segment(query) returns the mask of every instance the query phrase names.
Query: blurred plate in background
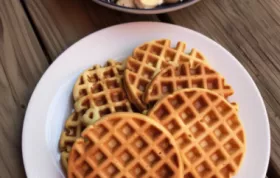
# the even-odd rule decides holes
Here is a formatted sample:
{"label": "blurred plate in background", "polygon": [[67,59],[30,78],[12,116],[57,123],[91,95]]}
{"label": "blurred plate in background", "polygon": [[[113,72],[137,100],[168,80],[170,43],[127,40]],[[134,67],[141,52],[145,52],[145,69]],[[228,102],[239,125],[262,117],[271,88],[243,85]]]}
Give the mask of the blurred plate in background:
{"label": "blurred plate in background", "polygon": [[150,9],[146,9],[130,8],[122,6],[120,6],[110,0],[92,0],[96,3],[109,8],[124,12],[136,14],[157,14],[170,12],[178,10],[183,8],[194,4],[200,1],[201,0],[184,0],[180,2],[176,3],[164,4],[154,8]]}

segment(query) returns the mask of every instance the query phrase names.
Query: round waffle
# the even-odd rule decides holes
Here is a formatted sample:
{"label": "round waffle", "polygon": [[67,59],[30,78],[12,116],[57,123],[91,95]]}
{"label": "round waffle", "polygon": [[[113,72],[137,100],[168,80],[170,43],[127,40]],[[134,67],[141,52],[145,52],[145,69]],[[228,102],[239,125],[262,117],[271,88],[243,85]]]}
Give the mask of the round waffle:
{"label": "round waffle", "polygon": [[220,95],[214,92],[204,89],[183,89],[165,97],[157,102],[155,106],[149,111],[148,116],[159,122],[172,134],[180,148],[182,158],[185,164],[184,175],[186,178],[201,177],[229,178],[236,174],[240,167],[245,151],[245,135],[243,127],[238,117],[236,108],[229,103]]}
{"label": "round waffle", "polygon": [[165,68],[171,64],[176,65],[181,62],[186,62],[190,61],[191,63],[194,61],[205,61],[203,55],[194,49],[188,54],[185,53],[186,44],[182,42],[178,42],[175,48],[170,48],[170,40],[163,39],[165,40],[159,40],[148,42],[134,49],[133,55],[129,57],[126,62],[125,78],[124,81],[128,92],[132,99],[131,102],[141,111],[146,109],[146,105],[142,102],[142,96],[147,86],[155,76],[161,69]]}
{"label": "round waffle", "polygon": [[82,138],[77,139],[71,151],[68,164],[68,178],[92,177],[105,178],[115,177],[116,178],[126,178],[139,177],[148,178],[152,177],[171,178],[169,177],[179,178],[183,178],[183,161],[182,163],[178,147],[176,145],[175,141],[168,131],[151,119],[141,114],[122,112],[124,113],[114,113],[104,117],[93,125],[89,126],[82,134]]}
{"label": "round waffle", "polygon": [[61,162],[64,169],[67,170],[67,165],[69,153],[71,150],[73,143],[74,145],[75,140],[81,136],[81,132],[83,131],[84,127],[81,121],[82,119],[82,114],[80,113],[73,112],[68,118],[65,123],[65,127],[61,134],[60,140],[59,143],[59,147],[61,154]]}
{"label": "round waffle", "polygon": [[91,68],[88,69],[81,74],[77,80],[74,86],[73,91],[73,96],[75,101],[76,101],[80,98],[89,94],[92,92],[91,89],[94,84],[101,80],[117,77],[123,76],[124,68],[124,63],[118,62],[114,60],[108,60],[104,67],[102,67],[99,65],[95,65]]}
{"label": "round waffle", "polygon": [[152,105],[161,98],[166,95],[174,92],[180,89],[189,88],[203,88],[211,90],[218,93],[226,98],[234,93],[233,89],[229,85],[225,83],[224,77],[214,70],[208,65],[202,62],[194,61],[192,65],[190,62],[183,63],[178,66],[170,66],[164,69],[159,73],[156,76],[148,86],[144,94],[144,100],[143,98],[144,103]]}

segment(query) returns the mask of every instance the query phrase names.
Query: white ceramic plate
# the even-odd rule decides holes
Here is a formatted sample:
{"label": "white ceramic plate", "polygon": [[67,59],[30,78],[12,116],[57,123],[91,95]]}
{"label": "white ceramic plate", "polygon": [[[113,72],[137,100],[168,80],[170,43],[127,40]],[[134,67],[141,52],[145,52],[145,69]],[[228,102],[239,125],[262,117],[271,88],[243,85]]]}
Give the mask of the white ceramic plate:
{"label": "white ceramic plate", "polygon": [[261,178],[265,177],[270,153],[270,136],[269,125],[266,110],[261,96],[254,82],[242,65],[228,52],[222,47],[208,38],[198,33],[182,27],[160,23],[141,22],[143,23],[131,23],[110,27],[89,35],[72,46],[56,59],[54,63],[50,66],[41,79],[31,97],[27,110],[25,118],[23,131],[22,148],[24,163],[28,178],[57,178],[64,177],[59,161],[60,157],[58,150],[58,142],[65,120],[70,113],[73,105],[71,92],[75,81],[80,73],[85,69],[95,64],[104,64],[108,58],[122,59],[129,55],[136,46],[146,41],[163,38],[167,38],[171,39],[174,46],[177,41],[187,41],[189,49],[194,47],[203,52],[208,59],[210,64],[228,80],[226,81],[234,87],[235,93],[231,100],[236,101],[240,107],[240,117],[245,127],[247,143],[247,150],[243,164],[238,174],[234,178]]}

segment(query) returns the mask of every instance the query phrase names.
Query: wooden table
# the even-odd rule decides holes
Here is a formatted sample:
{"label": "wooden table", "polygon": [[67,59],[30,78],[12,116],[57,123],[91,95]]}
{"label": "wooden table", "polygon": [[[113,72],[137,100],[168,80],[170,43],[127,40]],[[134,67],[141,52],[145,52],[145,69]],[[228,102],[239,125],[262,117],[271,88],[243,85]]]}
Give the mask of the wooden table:
{"label": "wooden table", "polygon": [[271,157],[267,177],[272,178],[280,177],[280,57],[280,0],[205,0],[191,7],[175,12],[167,14],[146,16],[127,14],[107,9],[87,0],[0,0],[0,97],[0,178],[12,178],[26,177],[22,160],[21,149],[21,137],[23,120],[28,101],[36,84],[44,72],[57,56],[75,42],[85,36],[100,29],[117,24],[134,21],[161,21],[179,25],[193,29],[206,35],[218,42],[231,52],[243,65],[249,72],[258,86],[265,101],[269,116],[271,127]]}

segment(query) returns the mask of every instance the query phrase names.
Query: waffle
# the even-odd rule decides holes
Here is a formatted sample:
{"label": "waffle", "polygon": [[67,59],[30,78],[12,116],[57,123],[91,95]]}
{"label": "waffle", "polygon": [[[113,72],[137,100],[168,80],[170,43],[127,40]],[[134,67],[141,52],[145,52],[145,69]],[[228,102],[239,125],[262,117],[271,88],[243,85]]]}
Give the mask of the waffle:
{"label": "waffle", "polygon": [[76,101],[74,106],[76,111],[79,112],[85,111],[82,121],[86,126],[92,124],[104,115],[116,112],[122,112],[120,111],[127,112],[125,111],[131,112],[133,111],[122,84],[122,76],[117,77],[107,78],[97,82],[91,88],[91,93],[87,95],[82,97],[77,101]]}
{"label": "waffle", "polygon": [[238,117],[236,109],[221,96],[214,92],[204,89],[183,89],[165,97],[157,102],[157,104],[149,111],[148,116],[161,123],[174,137],[180,149],[183,160],[185,164],[184,175],[187,178],[211,177],[212,178],[228,178],[234,176],[239,169],[243,159],[245,151],[245,135],[243,127]]}
{"label": "waffle", "polygon": [[88,69],[81,74],[77,80],[74,86],[73,91],[73,96],[75,101],[76,101],[80,98],[89,94],[92,92],[91,89],[93,85],[97,82],[101,80],[122,76],[124,71],[124,67],[123,63],[112,60],[109,60],[104,67],[99,66],[101,65],[96,65],[89,69]]}
{"label": "waffle", "polygon": [[84,128],[81,121],[82,117],[82,114],[80,113],[73,112],[68,118],[66,121],[64,130],[63,131],[61,134],[60,140],[59,143],[59,147],[61,154],[61,162],[64,169],[67,170],[67,165],[69,153],[76,139],[80,137],[82,132]]}
{"label": "waffle", "polygon": [[95,178],[109,178],[113,177],[118,178],[143,178],[159,177],[162,178],[183,178],[183,163],[177,146],[172,136],[162,126],[146,116],[140,114],[123,112],[121,113],[114,113],[104,117],[93,125],[89,126],[82,134],[82,138],[77,139],[71,151],[68,164],[68,178],[94,177]]}
{"label": "waffle", "polygon": [[177,65],[181,62],[186,62],[190,61],[191,63],[194,61],[205,61],[204,56],[196,50],[194,49],[188,54],[185,53],[186,44],[182,42],[178,42],[175,48],[170,48],[170,40],[164,40],[158,40],[149,42],[142,45],[134,49],[133,54],[127,60],[126,64],[125,77],[124,81],[129,94],[133,99],[130,101],[141,111],[146,109],[146,105],[142,101],[142,97],[146,88],[146,87],[160,70],[172,64]]}
{"label": "waffle", "polygon": [[208,65],[204,63],[200,62],[194,62],[192,66],[190,62],[185,62],[178,66],[170,66],[160,72],[156,76],[148,86],[144,94],[144,98],[143,100],[145,104],[149,104],[151,105],[167,94],[170,94],[180,89],[189,88],[203,88],[211,90],[218,93],[226,98],[234,93],[233,89],[229,85],[225,83],[224,77],[214,70]]}

